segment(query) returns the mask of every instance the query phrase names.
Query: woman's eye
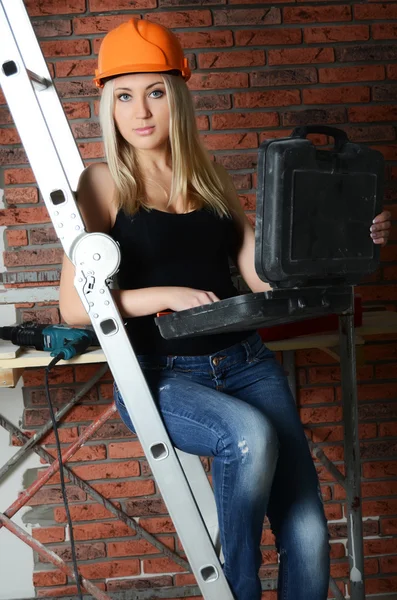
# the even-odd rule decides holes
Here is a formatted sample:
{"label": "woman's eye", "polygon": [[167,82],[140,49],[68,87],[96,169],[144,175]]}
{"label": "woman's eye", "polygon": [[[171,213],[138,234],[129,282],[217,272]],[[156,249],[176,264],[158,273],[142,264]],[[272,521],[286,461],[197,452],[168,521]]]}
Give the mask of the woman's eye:
{"label": "woman's eye", "polygon": [[124,94],[120,94],[118,97],[120,101],[124,102],[128,101],[131,97],[129,94],[125,93]]}
{"label": "woman's eye", "polygon": [[164,95],[164,92],[161,90],[156,90],[152,91],[150,95],[156,94],[160,94],[158,95],[156,95],[155,98],[158,98]]}

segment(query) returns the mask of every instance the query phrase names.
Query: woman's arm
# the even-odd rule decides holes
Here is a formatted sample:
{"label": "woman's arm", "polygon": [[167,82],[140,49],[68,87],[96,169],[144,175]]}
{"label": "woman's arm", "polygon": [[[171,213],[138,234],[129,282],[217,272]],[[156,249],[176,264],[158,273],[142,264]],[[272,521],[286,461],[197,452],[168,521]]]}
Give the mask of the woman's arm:
{"label": "woman's arm", "polygon": [[253,292],[261,292],[268,291],[272,289],[269,283],[262,281],[256,273],[255,264],[255,235],[254,230],[242,207],[231,177],[223,166],[216,163],[215,168],[224,185],[225,192],[230,210],[240,230],[241,242],[237,257],[237,266],[241,275],[246,283]]}

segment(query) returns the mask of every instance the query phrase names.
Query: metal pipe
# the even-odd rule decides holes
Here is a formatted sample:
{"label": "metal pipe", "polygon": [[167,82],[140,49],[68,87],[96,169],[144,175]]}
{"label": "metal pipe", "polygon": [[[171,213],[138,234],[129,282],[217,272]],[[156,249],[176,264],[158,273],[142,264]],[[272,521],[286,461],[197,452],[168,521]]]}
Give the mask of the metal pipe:
{"label": "metal pipe", "polygon": [[354,297],[352,288],[350,309],[348,314],[339,315],[339,324],[341,360],[343,417],[344,419],[344,440],[346,471],[347,519],[348,553],[350,572],[351,600],[365,600],[364,579],[364,566],[363,535],[360,478],[360,450],[358,428],[357,390],[356,375],[356,361],[354,331]]}

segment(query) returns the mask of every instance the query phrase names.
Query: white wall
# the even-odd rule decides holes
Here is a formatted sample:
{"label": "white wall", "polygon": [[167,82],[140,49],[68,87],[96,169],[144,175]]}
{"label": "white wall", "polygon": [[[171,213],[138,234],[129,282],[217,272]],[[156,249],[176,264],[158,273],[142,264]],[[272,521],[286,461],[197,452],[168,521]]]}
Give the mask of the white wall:
{"label": "white wall", "polygon": [[[34,597],[34,589],[32,581],[33,567],[33,550],[3,527],[0,531],[0,600],[11,600],[15,598],[23,598]],[[0,511],[4,512],[18,497],[19,492],[23,490],[23,477],[25,470],[40,467],[39,458],[33,451],[29,451],[25,457],[0,481]],[[22,418],[23,411],[22,378],[16,388],[0,388],[0,413],[18,427]],[[0,426],[0,466],[3,466],[19,449],[10,445],[10,434]],[[14,305],[0,304],[0,325],[13,325],[16,321],[16,317]],[[31,534],[31,527],[22,524],[22,516],[29,508],[23,508],[13,517],[13,521]],[[0,272],[5,270],[3,262],[4,240],[4,227],[0,227]],[[0,190],[0,208],[2,208],[2,190]],[[0,284],[0,297],[3,290]]]}

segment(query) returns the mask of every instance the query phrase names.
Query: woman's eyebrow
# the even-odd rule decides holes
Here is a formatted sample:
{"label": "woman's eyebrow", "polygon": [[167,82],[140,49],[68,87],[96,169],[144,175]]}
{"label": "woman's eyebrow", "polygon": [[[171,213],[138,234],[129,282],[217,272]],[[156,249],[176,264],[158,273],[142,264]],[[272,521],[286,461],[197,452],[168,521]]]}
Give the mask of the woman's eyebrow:
{"label": "woman's eyebrow", "polygon": [[[147,90],[154,86],[159,84],[163,84],[163,81],[158,81],[160,82],[156,82],[152,84],[151,84],[144,89]],[[116,91],[122,90],[133,91],[131,88],[127,87],[117,87],[119,88],[115,88],[115,92]]]}

